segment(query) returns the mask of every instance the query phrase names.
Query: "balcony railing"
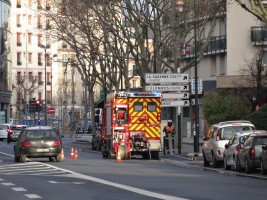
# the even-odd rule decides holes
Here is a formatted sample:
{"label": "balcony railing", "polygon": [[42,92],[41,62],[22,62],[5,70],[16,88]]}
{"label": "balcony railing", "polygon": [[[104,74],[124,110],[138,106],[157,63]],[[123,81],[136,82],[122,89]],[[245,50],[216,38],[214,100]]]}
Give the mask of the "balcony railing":
{"label": "balcony railing", "polygon": [[22,46],[22,43],[21,42],[17,42],[17,46]]}
{"label": "balcony railing", "polygon": [[43,81],[38,81],[38,85],[43,85]]}
{"label": "balcony railing", "polygon": [[251,27],[251,40],[253,45],[258,45],[267,44],[267,29],[263,27]]}
{"label": "balcony railing", "polygon": [[[212,37],[209,41],[206,48],[204,50],[204,55],[215,55],[221,53],[225,53],[227,49],[227,41],[226,36],[215,36],[217,37]],[[195,51],[195,47],[194,43],[190,44],[186,47],[186,48],[182,50],[181,55],[184,58],[189,58],[194,57]],[[206,41],[204,40],[200,41],[198,41],[196,45],[196,51],[199,52],[201,48],[205,45]]]}
{"label": "balcony railing", "polygon": [[38,62],[38,66],[42,66],[44,64],[42,62]]}
{"label": "balcony railing", "polygon": [[17,61],[17,65],[22,65],[22,62],[21,61]]}

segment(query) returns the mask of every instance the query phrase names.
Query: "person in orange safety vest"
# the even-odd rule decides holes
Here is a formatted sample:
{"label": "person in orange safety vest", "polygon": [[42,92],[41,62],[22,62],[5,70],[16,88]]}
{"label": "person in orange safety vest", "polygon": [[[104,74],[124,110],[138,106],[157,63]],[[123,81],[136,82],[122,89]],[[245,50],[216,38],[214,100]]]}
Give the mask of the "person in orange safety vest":
{"label": "person in orange safety vest", "polygon": [[[168,139],[171,139],[172,141],[172,148],[173,146],[172,150],[174,147],[174,143],[175,127],[171,124],[173,123],[172,120],[168,120],[167,122],[167,126],[165,126],[163,130],[164,136],[164,140],[165,146],[167,149],[168,151],[169,149],[169,144]],[[169,134],[170,132],[171,134],[171,138],[168,138]]]}

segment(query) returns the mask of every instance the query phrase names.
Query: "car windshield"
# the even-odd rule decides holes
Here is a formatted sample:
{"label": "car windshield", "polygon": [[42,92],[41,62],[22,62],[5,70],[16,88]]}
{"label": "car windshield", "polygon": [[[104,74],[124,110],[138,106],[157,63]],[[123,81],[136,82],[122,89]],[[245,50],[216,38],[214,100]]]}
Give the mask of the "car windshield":
{"label": "car windshield", "polygon": [[30,130],[32,131],[28,131],[27,136],[27,138],[31,139],[36,138],[46,138],[57,137],[57,135],[55,131],[51,130],[45,130],[47,131],[39,130],[41,131],[37,130]]}
{"label": "car windshield", "polygon": [[220,139],[225,140],[223,139],[227,140],[231,139],[231,138],[236,132],[240,132],[246,130],[252,130],[252,127],[246,126],[230,126],[222,128],[221,133]]}

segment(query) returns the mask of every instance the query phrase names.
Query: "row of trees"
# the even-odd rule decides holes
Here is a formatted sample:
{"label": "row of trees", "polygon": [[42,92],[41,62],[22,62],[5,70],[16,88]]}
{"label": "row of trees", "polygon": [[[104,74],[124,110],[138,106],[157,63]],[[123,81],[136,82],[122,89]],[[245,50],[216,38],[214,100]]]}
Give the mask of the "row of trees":
{"label": "row of trees", "polygon": [[[145,83],[144,78],[146,73],[156,72],[161,73],[167,70],[173,72],[177,72],[177,68],[181,68],[181,72],[186,71],[195,65],[193,59],[182,65],[182,58],[181,53],[188,44],[193,44],[195,38],[199,39],[204,38],[202,45],[198,50],[198,61],[203,58],[203,52],[206,47],[213,32],[218,11],[225,11],[226,5],[226,0],[217,1],[211,0],[145,0],[92,0],[51,0],[51,11],[43,10],[43,13],[50,22],[52,28],[47,31],[47,35],[57,41],[62,41],[68,45],[76,56],[75,66],[81,75],[83,81],[88,88],[90,105],[94,104],[94,88],[97,83],[107,92],[114,90],[124,89],[126,90],[130,88],[129,65],[135,65],[136,74],[141,77],[143,89]],[[94,107],[91,106],[91,113],[94,114]]]}

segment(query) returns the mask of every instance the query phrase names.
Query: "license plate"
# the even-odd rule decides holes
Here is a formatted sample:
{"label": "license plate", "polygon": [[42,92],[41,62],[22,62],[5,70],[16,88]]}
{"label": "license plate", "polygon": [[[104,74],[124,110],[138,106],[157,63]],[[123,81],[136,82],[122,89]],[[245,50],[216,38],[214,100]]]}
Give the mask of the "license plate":
{"label": "license plate", "polygon": [[49,152],[49,149],[38,149],[35,151],[40,152]]}

